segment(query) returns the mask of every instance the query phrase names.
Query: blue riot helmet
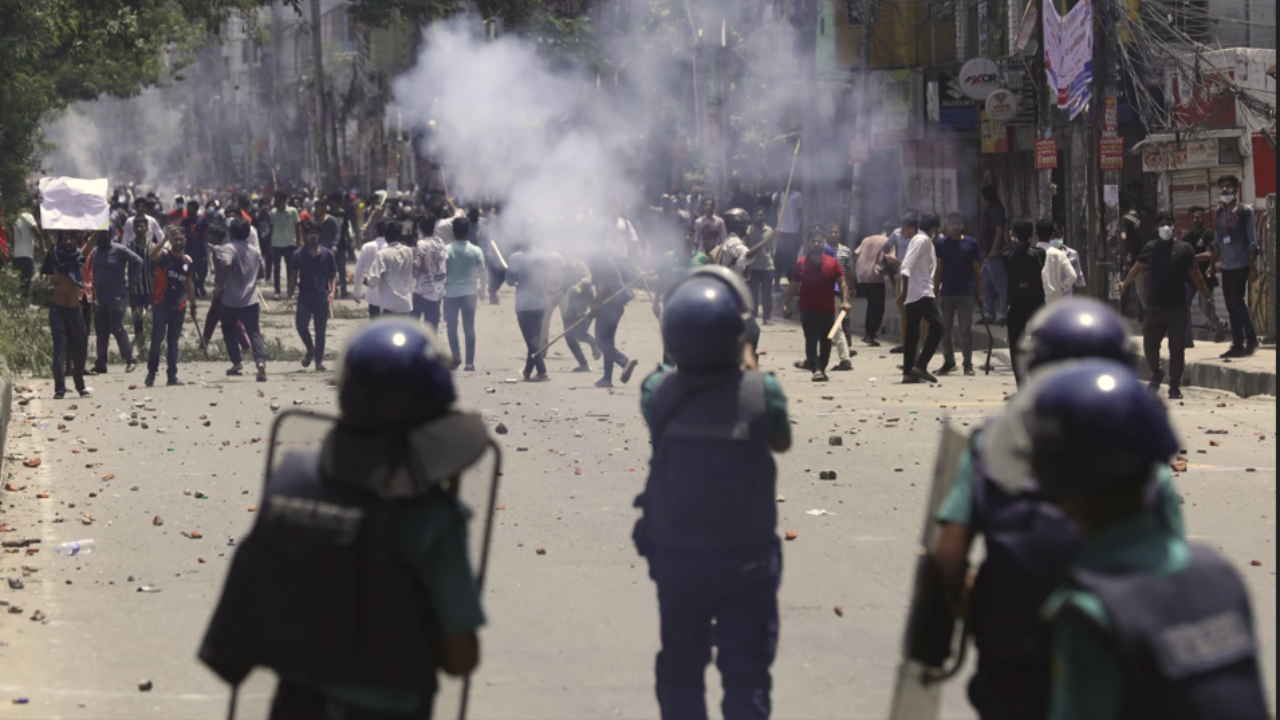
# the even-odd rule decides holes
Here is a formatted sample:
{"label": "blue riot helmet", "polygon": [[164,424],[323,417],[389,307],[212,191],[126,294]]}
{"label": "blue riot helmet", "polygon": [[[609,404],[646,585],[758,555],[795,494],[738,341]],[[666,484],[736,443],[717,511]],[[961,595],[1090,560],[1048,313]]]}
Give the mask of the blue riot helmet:
{"label": "blue riot helmet", "polygon": [[726,229],[727,233],[736,235],[744,238],[751,223],[751,217],[744,209],[735,208],[727,211],[722,216]]}
{"label": "blue riot helmet", "polygon": [[696,268],[672,289],[666,300],[662,320],[662,333],[667,352],[680,371],[717,372],[734,369],[741,364],[746,333],[753,310],[749,292],[744,282],[730,270],[716,265]]}
{"label": "blue riot helmet", "polygon": [[1131,368],[1113,360],[1085,359],[1051,371],[1039,384],[1027,422],[1032,448],[1032,467],[1045,496],[1082,496],[1117,490],[1154,476],[1151,470],[1160,463],[1167,463],[1179,447],[1164,406],[1143,384]]}
{"label": "blue riot helmet", "polygon": [[438,346],[430,330],[421,324],[407,319],[388,318],[376,321],[359,331],[352,339],[345,353],[340,375],[339,398],[342,424],[349,427],[372,428],[419,424],[439,417],[447,413],[456,396],[449,370],[448,352]]}
{"label": "blue riot helmet", "polygon": [[1095,299],[1082,297],[1065,299],[1043,307],[1032,317],[1020,342],[1019,370],[1024,377],[1040,366],[1068,359],[1105,358],[1133,367],[1138,359],[1127,328],[1122,319],[1106,304]]}

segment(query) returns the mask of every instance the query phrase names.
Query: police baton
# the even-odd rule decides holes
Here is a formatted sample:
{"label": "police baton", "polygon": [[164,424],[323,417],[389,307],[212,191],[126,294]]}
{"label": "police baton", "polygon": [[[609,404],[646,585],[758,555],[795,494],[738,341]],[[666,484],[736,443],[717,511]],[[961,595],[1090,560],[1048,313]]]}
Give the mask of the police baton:
{"label": "police baton", "polygon": [[[588,312],[587,314],[567,328],[559,335],[552,339],[544,346],[534,353],[532,357],[536,357],[544,354],[553,345],[562,338],[566,336],[582,323],[591,319],[595,316],[595,312]],[[638,283],[645,279],[642,271],[637,278],[624,286],[619,290],[604,301],[600,303],[601,306],[606,304],[622,294]]]}

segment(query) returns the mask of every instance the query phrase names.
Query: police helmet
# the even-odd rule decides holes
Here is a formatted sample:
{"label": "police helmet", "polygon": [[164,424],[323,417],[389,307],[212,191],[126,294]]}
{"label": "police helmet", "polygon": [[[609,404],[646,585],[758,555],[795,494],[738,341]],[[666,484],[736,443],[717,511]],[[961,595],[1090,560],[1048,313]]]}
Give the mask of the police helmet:
{"label": "police helmet", "polygon": [[717,266],[698,267],[673,288],[666,301],[662,321],[662,334],[667,351],[679,370],[699,372],[716,372],[735,368],[741,363],[748,322],[754,311],[747,286],[737,275],[725,268]]}
{"label": "police helmet", "polygon": [[354,336],[346,350],[341,370],[339,390],[339,402],[343,425],[370,428],[418,424],[435,419],[447,413],[456,396],[449,369],[448,352],[438,347],[430,330],[418,322],[401,318],[384,318],[371,323]]}
{"label": "police helmet", "polygon": [[727,232],[733,234],[740,236],[744,236],[751,223],[751,217],[745,210],[736,208],[726,211],[722,216]]}
{"label": "police helmet", "polygon": [[1082,297],[1065,299],[1043,307],[1032,317],[1019,343],[1020,355],[1018,359],[1024,376],[1041,366],[1069,359],[1105,358],[1134,367],[1137,357],[1125,322],[1107,304],[1095,299]]}
{"label": "police helmet", "polygon": [[1042,491],[1049,496],[1084,496],[1118,489],[1148,480],[1155,466],[1169,461],[1179,446],[1163,404],[1144,386],[1132,368],[1112,360],[1090,358],[1051,370],[1039,383],[1027,421],[1032,451],[1032,467]]}

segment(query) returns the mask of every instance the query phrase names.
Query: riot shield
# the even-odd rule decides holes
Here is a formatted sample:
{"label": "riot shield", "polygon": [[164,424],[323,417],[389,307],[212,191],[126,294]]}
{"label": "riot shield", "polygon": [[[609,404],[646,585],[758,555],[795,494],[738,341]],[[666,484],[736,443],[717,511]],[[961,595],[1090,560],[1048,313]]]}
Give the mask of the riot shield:
{"label": "riot shield", "polygon": [[941,587],[940,577],[932,556],[940,534],[940,527],[935,518],[939,508],[947,496],[955,479],[960,460],[969,439],[949,422],[944,424],[931,490],[926,505],[921,540],[917,550],[915,578],[889,718],[893,720],[935,720],[940,710],[942,682],[950,675],[942,671],[942,666],[951,654],[956,624]]}
{"label": "riot shield", "polygon": [[[461,474],[456,496],[471,510],[473,522],[468,523],[468,550],[480,590],[484,587],[501,471],[501,448],[491,437],[488,452]],[[290,410],[280,413],[273,423],[267,455],[267,464],[263,482],[270,477],[289,453],[295,451],[320,451],[325,438],[337,423],[338,417],[304,410]],[[457,680],[440,673],[439,687],[435,700],[435,717],[448,717],[455,714],[461,719],[465,717],[470,687],[469,679]]]}

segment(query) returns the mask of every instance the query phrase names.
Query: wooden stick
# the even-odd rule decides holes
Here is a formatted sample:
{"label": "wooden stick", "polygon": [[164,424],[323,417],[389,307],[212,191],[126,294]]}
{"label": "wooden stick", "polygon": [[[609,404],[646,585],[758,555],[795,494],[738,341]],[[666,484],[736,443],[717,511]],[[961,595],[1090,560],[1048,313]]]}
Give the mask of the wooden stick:
{"label": "wooden stick", "polygon": [[791,192],[796,164],[801,146],[803,140],[798,140],[794,151],[786,190],[783,196],[777,223],[779,229],[786,212],[790,193]]}
{"label": "wooden stick", "polygon": [[491,237],[489,241],[491,247],[502,265],[504,271],[508,269],[508,265],[496,243]]}
{"label": "wooden stick", "polygon": [[846,311],[842,309],[837,316],[831,330],[828,335],[828,340],[833,340],[837,332],[841,331],[842,323],[846,315]]}
{"label": "wooden stick", "polygon": [[[579,325],[587,321],[595,316],[595,312],[589,312],[572,325],[567,328],[559,335],[552,339],[540,349],[534,353],[534,357],[542,355],[553,345],[568,334]],[[639,277],[624,286],[618,291],[599,304],[602,306],[611,301],[645,278],[642,272]]]}

